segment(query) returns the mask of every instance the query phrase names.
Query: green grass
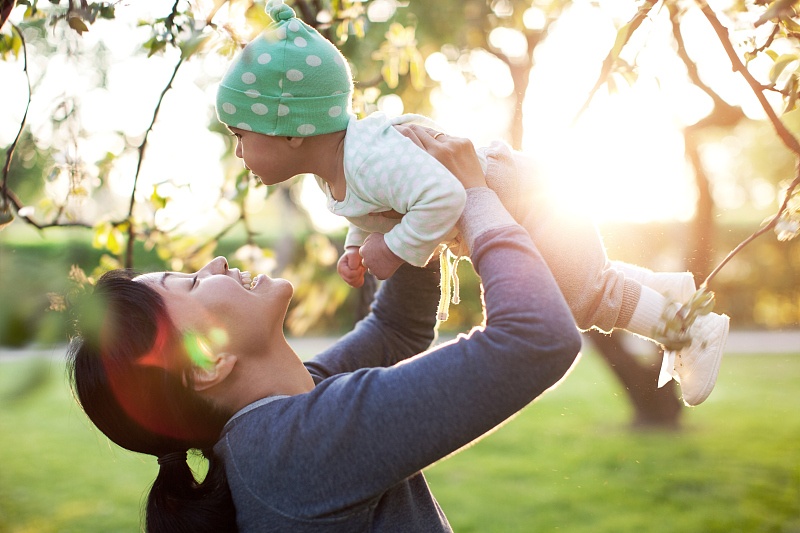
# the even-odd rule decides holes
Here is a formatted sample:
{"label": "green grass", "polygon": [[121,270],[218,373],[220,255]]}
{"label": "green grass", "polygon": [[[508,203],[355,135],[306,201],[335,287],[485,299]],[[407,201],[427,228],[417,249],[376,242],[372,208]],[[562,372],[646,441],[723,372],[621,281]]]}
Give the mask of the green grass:
{"label": "green grass", "polygon": [[591,532],[799,532],[800,528],[800,361],[799,355],[727,357],[714,393],[703,405],[684,411],[682,432],[634,431],[629,428],[630,409],[618,384],[598,358],[588,354],[562,384],[493,435],[464,452],[429,469],[427,477],[456,532],[518,532],[541,531]]}
{"label": "green grass", "polygon": [[[624,395],[606,367],[589,352],[566,381],[494,434],[425,472],[456,533],[555,531],[578,532],[800,532],[800,355],[732,356],[725,359],[716,390],[705,404],[683,412],[683,432],[636,432],[629,429],[630,410]],[[67,391],[62,363],[50,359],[0,362],[0,445],[5,461],[0,471],[0,532],[93,532],[138,531],[140,504],[156,473],[155,459],[125,452],[109,444],[87,421]]]}

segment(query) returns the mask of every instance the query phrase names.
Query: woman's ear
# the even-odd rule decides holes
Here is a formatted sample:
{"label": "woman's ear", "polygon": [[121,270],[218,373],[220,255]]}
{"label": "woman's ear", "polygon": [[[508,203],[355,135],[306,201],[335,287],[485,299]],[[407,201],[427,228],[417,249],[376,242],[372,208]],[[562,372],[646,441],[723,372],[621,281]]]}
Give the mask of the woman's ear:
{"label": "woman's ear", "polygon": [[192,371],[192,383],[194,391],[203,391],[212,388],[225,380],[230,374],[235,366],[237,359],[235,355],[227,353],[223,353],[212,356],[208,364],[201,367],[195,366]]}

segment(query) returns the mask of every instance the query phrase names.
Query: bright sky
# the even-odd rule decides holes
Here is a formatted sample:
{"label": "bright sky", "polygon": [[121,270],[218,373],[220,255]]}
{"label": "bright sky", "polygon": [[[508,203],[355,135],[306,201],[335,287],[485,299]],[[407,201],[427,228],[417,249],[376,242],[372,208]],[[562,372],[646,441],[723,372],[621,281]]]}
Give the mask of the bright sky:
{"label": "bright sky", "polygon": [[[643,23],[631,43],[636,55],[623,54],[624,59],[639,65],[639,80],[632,88],[618,81],[619,92],[610,96],[604,87],[596,94],[589,109],[575,123],[575,117],[597,79],[600,66],[614,41],[617,31],[610,15],[615,15],[617,27],[631,18],[636,7],[633,3],[605,2],[604,6],[621,10],[615,14],[592,7],[589,1],[579,1],[557,21],[545,42],[537,48],[536,64],[524,107],[525,136],[523,150],[536,160],[540,172],[549,180],[564,206],[590,215],[599,222],[612,221],[646,222],[656,220],[687,220],[693,215],[696,194],[691,173],[685,164],[681,128],[702,118],[710,109],[710,98],[685,81],[684,67],[672,50],[670,29],[665,12]],[[484,77],[476,66],[475,73],[484,79],[482,88],[458,86],[457,81],[445,81],[435,99],[438,121],[484,144],[491,136],[502,137],[505,121],[498,119],[498,106],[485,97],[505,97],[500,87],[502,73],[487,71]],[[714,88],[732,103],[742,104],[749,115],[759,119],[763,114],[750,90],[739,77],[731,72],[730,65],[703,18],[687,16],[687,47],[713,81]],[[706,162],[712,165],[711,174],[726,177],[729,158],[710,156]],[[717,202],[723,208],[741,207],[742,199],[718,195]],[[774,196],[763,201],[774,203]]]}
{"label": "bright sky", "polygon": [[[609,14],[590,6],[590,2],[577,0],[574,7],[563,14],[545,43],[540,46],[524,110],[526,134],[524,148],[559,193],[565,205],[592,215],[598,222],[685,219],[691,217],[696,194],[684,161],[680,126],[701,118],[708,107],[707,98],[674,75],[684,70],[669,46],[669,30],[665,15],[644,24],[636,36],[647,39],[648,45],[634,44],[640,72],[640,81],[633,89],[622,85],[620,93],[610,96],[601,88],[590,108],[575,125],[573,120],[598,75],[599,67],[615,37],[616,30]],[[136,33],[149,31],[144,27],[121,33],[119,25],[98,23],[82,38],[88,43],[105,40],[112,56],[108,90],[89,90],[85,79],[65,62],[44,62],[31,53],[33,79],[40,80],[28,119],[39,135],[48,136],[43,126],[58,96],[68,90],[81,97],[84,124],[94,135],[77,149],[86,161],[97,161],[107,150],[118,154],[122,147],[108,134],[119,129],[128,133],[136,144],[150,120],[152,110],[174,64],[175,56],[146,58],[133,54]],[[198,215],[181,226],[188,230],[202,228],[231,214],[209,211],[223,182],[218,163],[224,146],[218,137],[205,132],[212,115],[214,83],[202,90],[198,81],[220,78],[225,66],[219,57],[186,63],[163,105],[157,126],[151,136],[141,180],[142,192],[150,185],[170,180],[177,184],[169,190],[175,196],[171,212],[162,213],[165,223],[176,223],[190,212]],[[434,116],[450,133],[469,137],[479,146],[504,136],[510,114],[511,79],[503,65],[490,54],[477,52],[468,58],[476,79],[467,82],[455,65],[440,54],[431,55],[426,64],[430,76],[441,85],[433,92]],[[730,69],[721,51],[708,44],[709,34],[703,20],[688,20],[705,36],[694,42],[687,36],[690,49],[706,65],[716,65],[715,86],[758,117],[752,96]],[[19,65],[0,62],[4,106],[0,110],[0,146],[12,141],[24,106],[25,88]],[[320,227],[341,226],[342,221],[326,212],[323,196],[309,179],[303,197]],[[135,160],[131,158],[114,175],[115,188],[124,199],[129,193]],[[145,0],[118,7],[118,16],[136,18],[136,11],[154,9],[155,0]],[[385,112],[404,112],[397,98],[387,98],[379,103]],[[500,33],[492,36],[499,45],[514,47],[514,35]],[[633,4],[617,15],[617,25],[631,17]]]}

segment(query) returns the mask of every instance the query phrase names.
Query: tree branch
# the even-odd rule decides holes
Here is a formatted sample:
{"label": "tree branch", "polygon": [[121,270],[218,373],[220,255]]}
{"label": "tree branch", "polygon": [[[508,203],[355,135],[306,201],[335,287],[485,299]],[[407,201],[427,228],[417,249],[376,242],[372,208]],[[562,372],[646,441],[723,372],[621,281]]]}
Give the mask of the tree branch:
{"label": "tree branch", "polygon": [[149,136],[153,128],[156,121],[166,93],[170,90],[179,70],[182,65],[184,60],[182,54],[174,67],[169,80],[161,92],[155,108],[149,125],[142,141],[138,148],[138,157],[131,194],[127,218],[129,222],[128,233],[128,238],[125,261],[126,268],[132,268],[133,254],[133,246],[136,234],[132,221],[134,208],[136,201],[135,199],[139,177]]}
{"label": "tree branch", "polygon": [[20,214],[19,210],[25,207],[22,202],[11,189],[7,189],[4,193],[5,197],[17,210],[17,215],[28,224],[40,230],[53,227],[69,227],[92,228],[92,225],[84,222],[59,222],[58,219],[62,211],[60,209],[58,214],[54,217],[52,222],[41,223],[34,220],[30,216]]}
{"label": "tree branch", "polygon": [[[26,41],[23,34],[17,26],[12,23],[11,27],[17,34],[21,40],[22,44],[23,58],[23,70],[27,84],[27,89],[28,95],[24,113],[20,123],[18,131],[13,141],[6,151],[6,157],[3,168],[2,175],[2,183],[0,183],[0,200],[2,200],[4,205],[9,198],[8,181],[8,176],[13,155],[24,128],[30,106],[32,93],[30,79],[30,75],[28,69],[27,48]],[[18,212],[23,207],[15,195],[14,198],[14,204]]]}
{"label": "tree branch", "polygon": [[728,30],[720,21],[716,14],[710,7],[705,0],[696,0],[702,12],[711,25],[730,60],[734,72],[738,72],[745,80],[752,90],[781,140],[791,151],[800,157],[800,143],[785,126],[767,100],[763,92],[763,86],[753,77],[737,54],[730,40]]}
{"label": "tree branch", "polygon": [[788,188],[783,202],[777,213],[772,217],[768,223],[752,234],[742,242],[726,256],[720,264],[713,270],[702,284],[701,287],[707,287],[720,270],[743,248],[759,236],[773,229],[777,224],[786,208],[795,188],[800,184],[800,164],[797,175]]}
{"label": "tree branch", "polygon": [[[659,0],[647,0],[639,9],[632,19],[619,31],[614,44],[603,62],[599,76],[594,86],[590,91],[585,102],[576,115],[574,122],[578,120],[588,108],[595,94],[606,82],[612,71],[614,64],[619,56],[620,51],[625,47],[634,33],[656,5]],[[622,42],[620,42],[620,34],[626,27],[627,29]]]}
{"label": "tree branch", "polygon": [[[731,63],[733,70],[741,75],[749,85],[784,145],[800,159],[800,143],[785,126],[767,100],[764,94],[765,87],[757,81],[749,71],[737,54],[730,40],[728,30],[720,21],[716,14],[710,7],[705,0],[695,0],[717,35]],[[800,183],[800,161],[795,176],[787,191],[781,207],[769,222],[736,246],[708,276],[702,284],[703,288],[708,287],[720,270],[742,249],[755,239],[764,233],[774,228],[787,208],[790,199],[795,189]]]}
{"label": "tree branch", "polygon": [[680,28],[679,13],[677,7],[669,2],[668,7],[672,29],[672,34],[677,46],[676,52],[687,70],[687,75],[692,83],[710,97],[713,102],[713,111],[706,117],[687,129],[693,130],[699,130],[709,126],[734,126],[746,116],[740,106],[732,106],[700,78],[697,65],[688,54]]}

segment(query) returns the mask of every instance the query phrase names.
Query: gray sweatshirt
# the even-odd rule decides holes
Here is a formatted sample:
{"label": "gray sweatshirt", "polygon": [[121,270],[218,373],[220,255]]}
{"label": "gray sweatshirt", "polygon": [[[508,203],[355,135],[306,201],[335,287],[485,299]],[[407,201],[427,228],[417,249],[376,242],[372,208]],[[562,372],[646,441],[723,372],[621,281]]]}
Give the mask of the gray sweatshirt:
{"label": "gray sweatshirt", "polygon": [[451,532],[450,524],[429,489],[421,470],[477,439],[512,416],[560,379],[573,363],[581,343],[571,315],[552,276],[526,232],[514,223],[491,190],[470,188],[459,227],[470,248],[474,267],[482,278],[487,324],[453,341],[416,355],[431,342],[434,311],[438,300],[438,272],[403,266],[380,290],[370,315],[334,346],[305,364],[317,383],[312,391],[297,396],[266,398],[241,410],[228,422],[214,450],[223,458],[241,532]]}

